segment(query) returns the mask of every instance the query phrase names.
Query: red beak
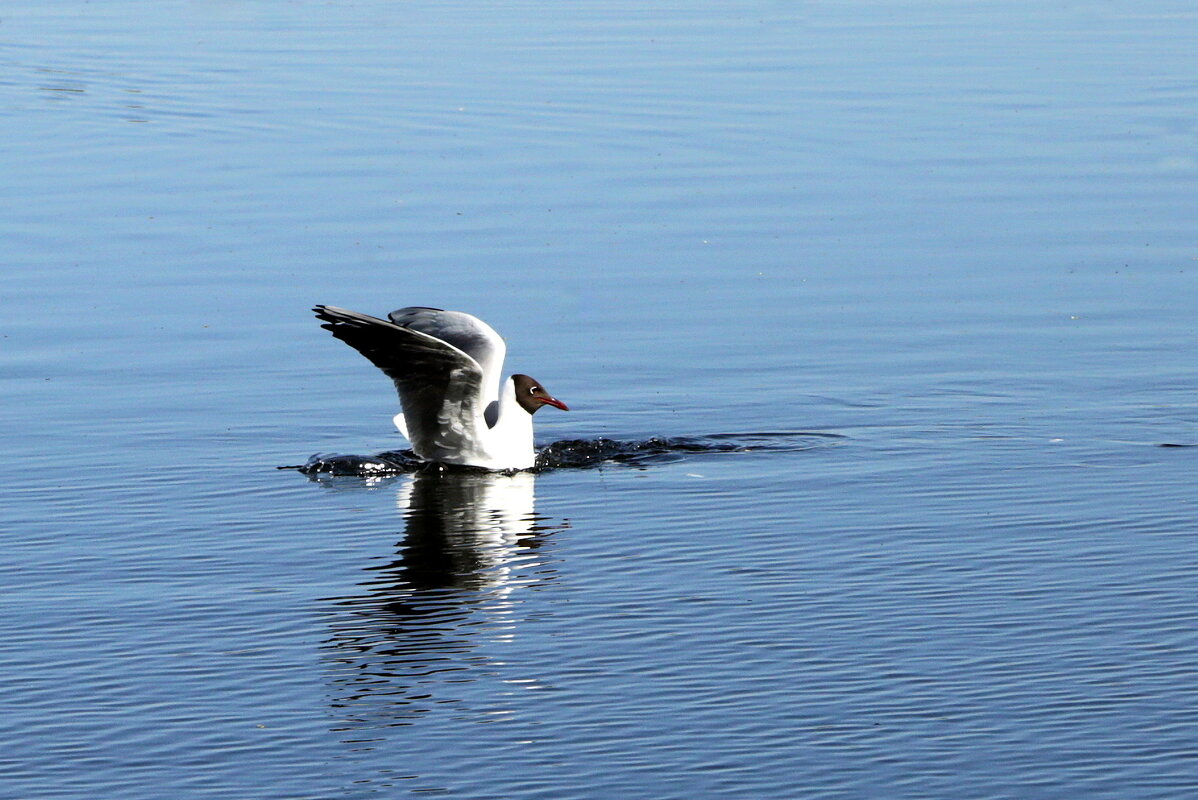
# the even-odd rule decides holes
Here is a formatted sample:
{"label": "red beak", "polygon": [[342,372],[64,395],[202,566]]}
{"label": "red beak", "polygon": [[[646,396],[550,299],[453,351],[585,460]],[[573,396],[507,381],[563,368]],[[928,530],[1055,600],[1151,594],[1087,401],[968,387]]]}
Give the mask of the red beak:
{"label": "red beak", "polygon": [[564,411],[569,411],[568,406],[563,402],[552,397],[543,397],[539,398],[540,402],[545,405],[550,405]]}

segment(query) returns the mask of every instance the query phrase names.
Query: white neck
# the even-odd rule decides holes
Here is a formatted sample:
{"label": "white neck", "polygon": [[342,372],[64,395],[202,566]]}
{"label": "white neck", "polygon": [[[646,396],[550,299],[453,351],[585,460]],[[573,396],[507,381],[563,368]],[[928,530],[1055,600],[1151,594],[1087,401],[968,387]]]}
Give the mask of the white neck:
{"label": "white neck", "polygon": [[514,381],[509,377],[502,384],[499,398],[498,415],[495,425],[483,433],[488,457],[493,462],[490,466],[495,469],[526,469],[534,466],[536,456],[533,435],[533,415],[529,413],[517,402]]}

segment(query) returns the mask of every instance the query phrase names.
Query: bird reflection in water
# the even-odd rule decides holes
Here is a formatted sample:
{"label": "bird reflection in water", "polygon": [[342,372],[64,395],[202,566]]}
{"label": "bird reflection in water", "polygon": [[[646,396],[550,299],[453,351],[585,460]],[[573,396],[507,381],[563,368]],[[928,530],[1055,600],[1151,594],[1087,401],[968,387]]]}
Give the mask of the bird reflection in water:
{"label": "bird reflection in water", "polygon": [[494,676],[494,646],[516,636],[520,590],[553,578],[544,547],[552,532],[566,526],[535,515],[533,473],[429,472],[406,476],[398,483],[397,502],[406,525],[393,562],[367,568],[370,577],[360,584],[361,595],[328,599],[333,605],[332,635],[325,646],[332,667],[332,703],[346,730],[408,724],[438,708],[474,715],[472,697],[489,704],[495,700],[474,684]]}

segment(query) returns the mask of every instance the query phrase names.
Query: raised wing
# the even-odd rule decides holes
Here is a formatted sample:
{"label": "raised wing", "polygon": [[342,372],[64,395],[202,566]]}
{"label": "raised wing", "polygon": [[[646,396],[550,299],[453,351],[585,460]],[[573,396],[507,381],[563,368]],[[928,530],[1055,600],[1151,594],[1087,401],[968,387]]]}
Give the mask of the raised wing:
{"label": "raised wing", "polygon": [[478,422],[487,402],[483,400],[484,372],[477,360],[450,342],[416,329],[341,308],[319,305],[313,309],[323,328],[358,351],[391,378],[397,388],[407,428],[407,435],[416,453],[426,459],[437,460],[442,452],[460,452],[471,448],[478,436]]}
{"label": "raised wing", "polygon": [[493,426],[497,412],[497,403],[502,376],[501,371],[506,352],[505,342],[497,332],[483,321],[469,314],[427,307],[408,307],[395,310],[388,315],[391,322],[399,326],[424,333],[450,344],[475,359],[483,370],[483,396],[489,404],[487,411],[487,424]]}

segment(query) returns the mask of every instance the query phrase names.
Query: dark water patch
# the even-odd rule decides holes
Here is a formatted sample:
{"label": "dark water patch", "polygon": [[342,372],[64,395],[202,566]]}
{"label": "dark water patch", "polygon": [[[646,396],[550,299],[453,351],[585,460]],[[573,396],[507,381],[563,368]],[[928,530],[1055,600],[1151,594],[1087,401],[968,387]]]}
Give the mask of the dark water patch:
{"label": "dark water patch", "polygon": [[591,440],[562,440],[549,445],[538,455],[537,470],[563,468],[590,468],[614,464],[638,467],[678,461],[694,456],[724,453],[744,453],[764,451],[797,451],[829,446],[844,438],[837,434],[809,432],[764,432],[739,434],[715,434],[697,437],[656,437],[635,441],[622,441],[603,438]]}
{"label": "dark water patch", "polygon": [[[692,456],[722,453],[744,453],[764,451],[798,451],[830,446],[845,437],[837,434],[813,432],[762,432],[739,434],[715,434],[697,437],[653,437],[642,440],[589,439],[560,440],[544,448],[539,454],[533,472],[571,468],[592,468],[608,465],[644,466],[679,461]],[[373,456],[345,454],[313,454],[305,464],[281,466],[276,469],[293,469],[314,478],[333,476],[381,477],[426,472],[489,472],[482,468],[435,464],[420,460],[411,450],[383,451]]]}

